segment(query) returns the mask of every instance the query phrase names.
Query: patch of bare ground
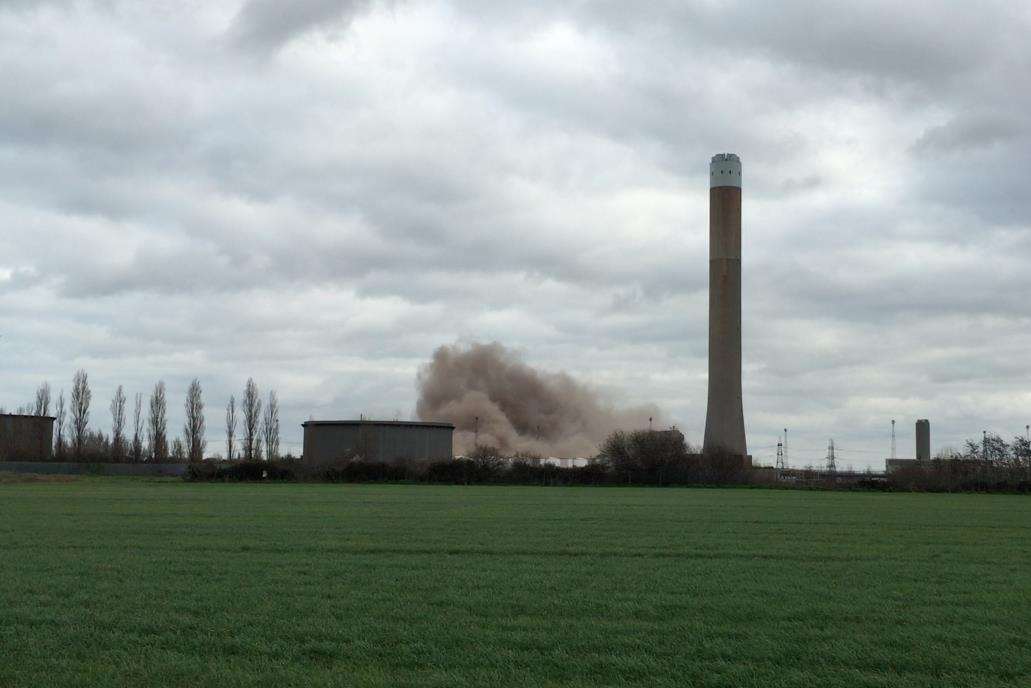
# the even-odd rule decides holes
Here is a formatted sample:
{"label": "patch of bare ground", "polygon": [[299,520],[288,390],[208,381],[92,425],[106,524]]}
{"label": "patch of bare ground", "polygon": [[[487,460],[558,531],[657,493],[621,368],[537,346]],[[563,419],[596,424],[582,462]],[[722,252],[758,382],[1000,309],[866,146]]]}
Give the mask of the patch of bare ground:
{"label": "patch of bare ground", "polygon": [[0,484],[25,483],[66,483],[75,481],[81,478],[81,476],[40,474],[7,472],[0,470]]}

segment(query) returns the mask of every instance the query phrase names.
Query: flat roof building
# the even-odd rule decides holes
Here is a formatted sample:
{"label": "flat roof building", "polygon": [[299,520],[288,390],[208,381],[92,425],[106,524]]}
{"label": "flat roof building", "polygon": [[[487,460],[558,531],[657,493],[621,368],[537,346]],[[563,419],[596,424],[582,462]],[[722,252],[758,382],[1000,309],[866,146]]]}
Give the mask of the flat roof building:
{"label": "flat roof building", "polygon": [[316,465],[352,458],[359,458],[365,461],[381,463],[401,463],[415,461],[443,461],[453,459],[453,435],[455,426],[450,423],[358,420],[341,421],[314,421],[303,422],[303,462]]}
{"label": "flat roof building", "polygon": [[0,461],[33,461],[48,460],[52,457],[53,439],[53,424],[56,419],[50,416],[45,416],[10,414],[0,414]]}

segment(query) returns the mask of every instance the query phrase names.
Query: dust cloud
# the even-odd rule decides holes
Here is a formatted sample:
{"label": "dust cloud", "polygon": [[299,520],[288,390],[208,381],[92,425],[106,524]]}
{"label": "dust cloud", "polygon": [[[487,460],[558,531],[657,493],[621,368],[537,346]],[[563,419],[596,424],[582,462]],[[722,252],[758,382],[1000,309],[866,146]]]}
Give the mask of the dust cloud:
{"label": "dust cloud", "polygon": [[524,363],[517,353],[496,342],[491,344],[445,345],[436,349],[430,362],[420,370],[417,380],[419,395],[416,411],[420,420],[452,422],[456,425],[455,454],[465,454],[472,450],[477,440],[483,445],[494,445],[504,453],[531,452],[545,456],[588,457],[596,455],[600,444],[612,430],[647,428],[650,416],[656,426],[663,422],[662,415],[654,404],[618,409],[594,391],[565,373],[540,371]]}

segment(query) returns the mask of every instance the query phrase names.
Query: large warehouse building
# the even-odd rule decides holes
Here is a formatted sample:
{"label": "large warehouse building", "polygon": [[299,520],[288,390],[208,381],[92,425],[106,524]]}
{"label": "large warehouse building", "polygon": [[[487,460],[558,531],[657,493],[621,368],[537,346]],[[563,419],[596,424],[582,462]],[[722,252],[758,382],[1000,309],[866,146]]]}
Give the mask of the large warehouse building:
{"label": "large warehouse building", "polygon": [[455,427],[452,423],[355,420],[349,421],[310,421],[303,423],[303,462],[311,464],[322,464],[342,459],[359,457],[363,460],[371,462],[394,463],[410,461],[430,461],[451,460],[453,456],[453,434]]}
{"label": "large warehouse building", "polygon": [[54,417],[46,416],[6,414],[0,414],[0,461],[37,461],[50,459],[52,454]]}

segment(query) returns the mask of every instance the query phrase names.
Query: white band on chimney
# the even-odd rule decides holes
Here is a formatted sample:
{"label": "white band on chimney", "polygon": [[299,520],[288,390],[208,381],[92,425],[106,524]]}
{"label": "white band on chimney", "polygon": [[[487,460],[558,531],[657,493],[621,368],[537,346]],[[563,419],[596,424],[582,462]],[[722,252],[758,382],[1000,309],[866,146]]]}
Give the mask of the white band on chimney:
{"label": "white band on chimney", "polygon": [[722,153],[712,157],[710,165],[710,188],[726,186],[736,187],[741,188],[741,164],[740,159],[736,154],[730,153]]}

